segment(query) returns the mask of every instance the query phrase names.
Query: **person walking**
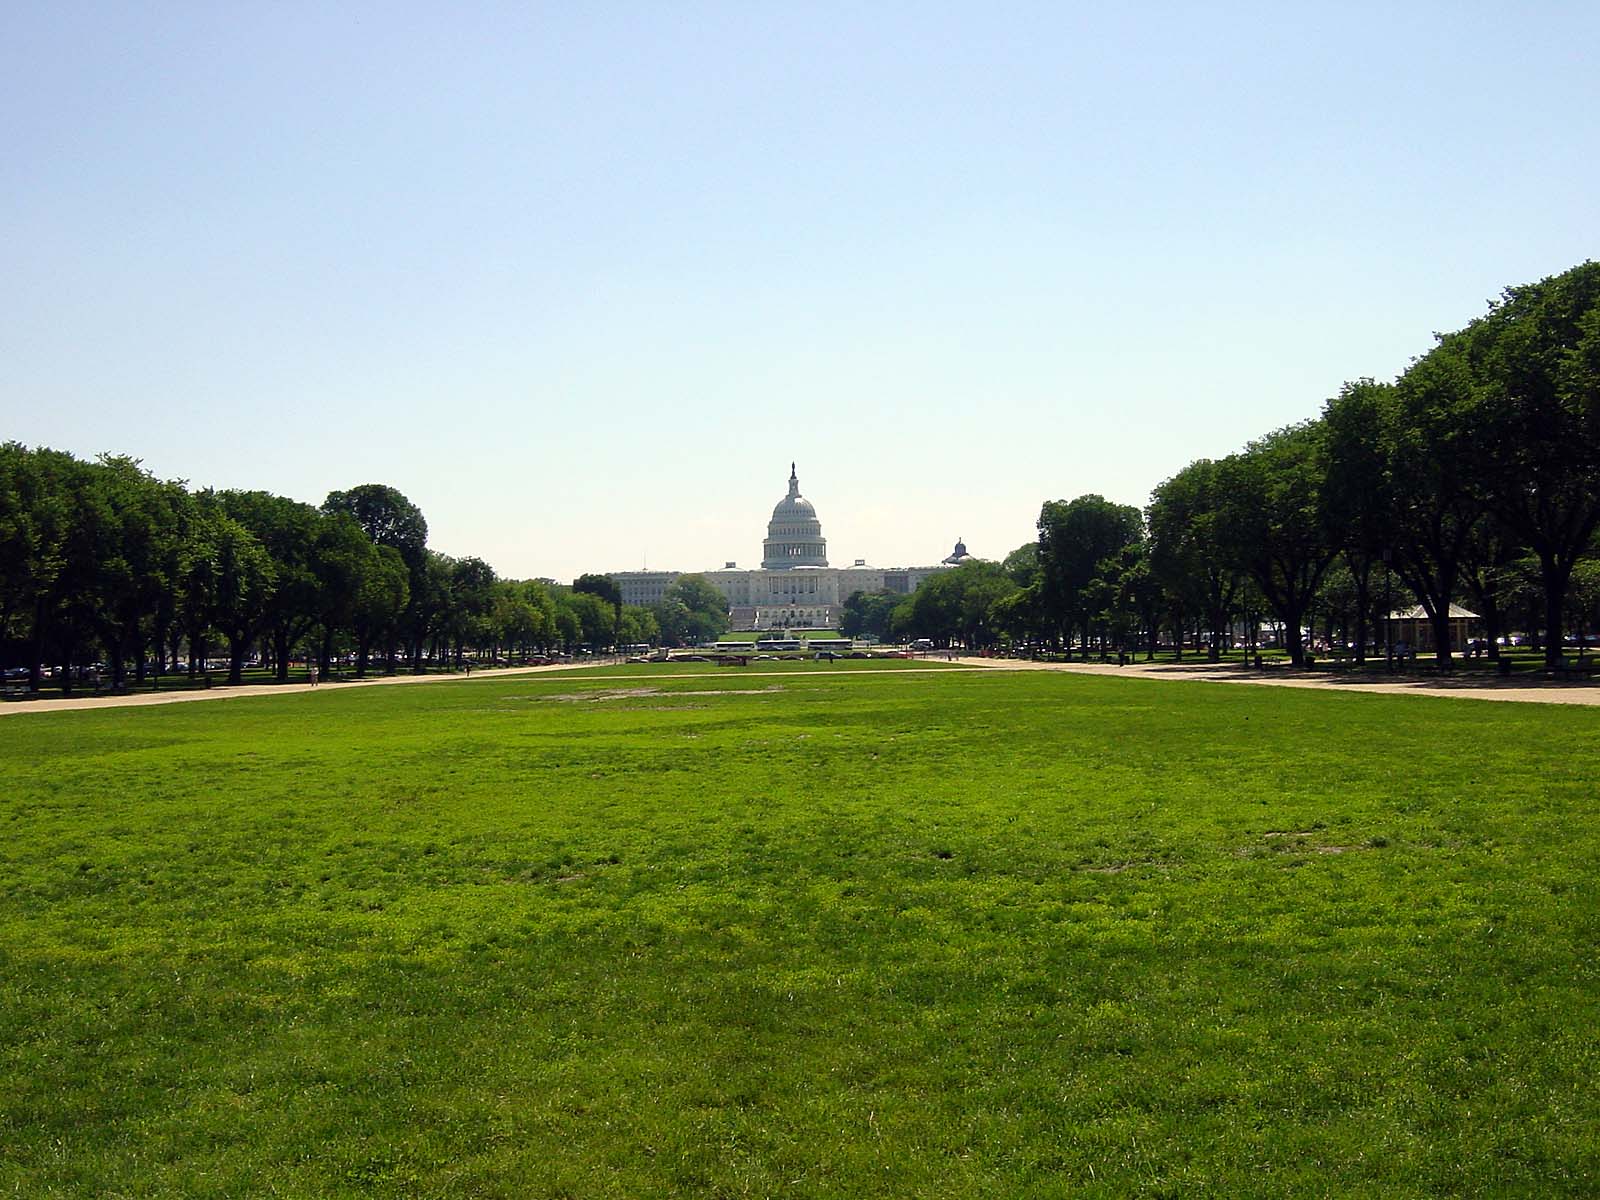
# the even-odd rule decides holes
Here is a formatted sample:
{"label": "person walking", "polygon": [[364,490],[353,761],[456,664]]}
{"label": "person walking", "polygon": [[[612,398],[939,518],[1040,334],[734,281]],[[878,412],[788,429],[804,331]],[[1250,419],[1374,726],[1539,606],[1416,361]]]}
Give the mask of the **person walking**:
{"label": "person walking", "polygon": [[310,684],[313,688],[317,687],[319,679],[319,664],[314,660],[308,663],[308,679]]}

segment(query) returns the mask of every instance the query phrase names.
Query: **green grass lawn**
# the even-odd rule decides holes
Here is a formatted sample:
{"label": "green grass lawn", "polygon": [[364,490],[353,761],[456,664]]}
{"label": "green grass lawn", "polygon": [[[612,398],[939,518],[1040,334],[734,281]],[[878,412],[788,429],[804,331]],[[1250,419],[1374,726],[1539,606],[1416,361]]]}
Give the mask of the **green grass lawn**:
{"label": "green grass lawn", "polygon": [[838,664],[770,673],[625,669],[0,719],[0,1196],[128,1196],[1594,1196],[1600,1189],[1600,861],[1595,756],[1600,710],[1036,673],[870,671]]}

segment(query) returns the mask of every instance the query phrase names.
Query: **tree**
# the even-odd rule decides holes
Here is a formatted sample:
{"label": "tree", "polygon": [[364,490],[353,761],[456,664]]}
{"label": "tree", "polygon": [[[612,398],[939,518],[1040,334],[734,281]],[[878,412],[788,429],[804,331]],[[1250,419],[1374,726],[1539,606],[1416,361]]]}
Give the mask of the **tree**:
{"label": "tree", "polygon": [[75,527],[75,498],[86,490],[85,466],[68,453],[41,448],[31,451],[9,442],[0,463],[5,472],[0,478],[0,565],[5,575],[4,588],[8,622],[14,614],[26,622],[28,633],[29,691],[39,691],[46,651],[58,627],[66,629],[69,661],[73,635],[69,624],[72,598],[87,589],[90,583],[81,575],[82,557],[73,553],[72,540]]}
{"label": "tree", "polygon": [[1444,670],[1451,664],[1449,608],[1459,586],[1462,557],[1484,512],[1476,487],[1475,436],[1469,413],[1472,389],[1468,363],[1459,339],[1449,338],[1411,365],[1392,390],[1378,401],[1385,468],[1384,493],[1390,503],[1395,570],[1417,596],[1433,626],[1436,659]]}
{"label": "tree", "polygon": [[656,621],[662,643],[674,647],[689,645],[694,639],[695,622],[693,614],[683,602],[671,597],[665,596],[650,607],[650,612]]}
{"label": "tree", "polygon": [[1355,660],[1364,663],[1369,636],[1368,618],[1372,605],[1371,586],[1374,567],[1394,550],[1396,499],[1391,483],[1391,462],[1386,450],[1386,433],[1395,402],[1393,385],[1375,383],[1370,378],[1344,384],[1340,394],[1326,403],[1323,418],[1326,439],[1327,471],[1324,500],[1328,512],[1339,514],[1332,528],[1334,540],[1348,567],[1353,593]]}
{"label": "tree", "polygon": [[323,585],[316,561],[322,525],[335,519],[312,506],[262,491],[223,491],[216,496],[222,510],[252,532],[271,559],[275,585],[263,616],[263,625],[271,639],[275,678],[280,683],[288,680],[289,660],[295,645],[310,630],[322,610],[320,591]]}
{"label": "tree", "polygon": [[1025,588],[1034,583],[1040,576],[1039,553],[1039,543],[1035,540],[1023,544],[1008,554],[1001,563],[1002,570],[1018,587]]}
{"label": "tree", "polygon": [[1223,508],[1218,463],[1203,458],[1155,488],[1147,514],[1149,529],[1148,570],[1170,599],[1176,620],[1178,649],[1181,657],[1187,615],[1192,613],[1203,619],[1210,633],[1208,655],[1211,661],[1218,661],[1236,605],[1241,576],[1229,542],[1223,535]]}
{"label": "tree", "polygon": [[501,644],[528,653],[535,647],[548,646],[554,635],[554,605],[543,585],[532,581],[502,581],[495,584],[495,594],[490,620],[495,636]]}
{"label": "tree", "polygon": [[447,623],[454,642],[454,656],[457,667],[461,664],[465,642],[471,640],[475,644],[489,633],[489,618],[494,602],[497,578],[493,570],[481,558],[469,557],[454,561],[451,571]]}
{"label": "tree", "polygon": [[189,648],[191,677],[203,669],[212,632],[218,632],[228,641],[230,654],[229,681],[240,682],[244,651],[264,617],[274,584],[272,560],[249,530],[226,514],[209,494],[203,494],[180,560],[179,586],[182,617]]}
{"label": "tree", "polygon": [[1295,666],[1304,664],[1303,624],[1323,573],[1336,552],[1328,538],[1322,492],[1326,475],[1321,424],[1308,422],[1272,433],[1219,463],[1217,481],[1220,496],[1219,531],[1233,562],[1250,577],[1284,628],[1285,645]]}
{"label": "tree", "polygon": [[[420,509],[395,488],[379,484],[364,484],[348,490],[331,492],[322,505],[326,513],[344,512],[354,517],[375,544],[394,548],[407,566],[410,601],[404,624],[409,634],[412,670],[421,673],[423,647],[437,612],[429,603],[436,603],[440,596],[437,569],[431,581],[428,577],[429,565],[426,550],[428,527]],[[395,668],[392,644],[389,653],[389,669]]]}
{"label": "tree", "polygon": [[1483,620],[1489,656],[1497,661],[1500,656],[1500,638],[1508,629],[1508,614],[1513,604],[1513,592],[1520,576],[1514,567],[1527,556],[1527,549],[1509,526],[1491,512],[1475,524],[1461,551],[1459,566],[1461,581],[1472,601],[1472,606]]}
{"label": "tree", "polygon": [[1138,508],[1113,503],[1093,493],[1068,502],[1054,500],[1043,505],[1037,525],[1039,531],[1038,558],[1044,607],[1061,633],[1067,638],[1069,655],[1072,630],[1082,630],[1084,653],[1087,657],[1093,611],[1084,594],[1103,562],[1142,537],[1142,518]]}
{"label": "tree", "polygon": [[[386,560],[351,515],[345,513],[327,514],[317,528],[315,545],[311,555],[311,568],[316,578],[316,618],[320,628],[318,656],[320,670],[325,677],[331,674],[335,637],[342,631],[356,631],[358,624],[365,619],[362,591],[385,571]],[[405,572],[397,552],[390,550],[394,562]],[[280,680],[286,668],[286,664],[280,664]],[[361,657],[361,670],[365,668],[365,653]]]}
{"label": "tree", "polygon": [[[684,605],[690,615],[690,637],[696,641],[712,640],[727,630],[730,624],[727,603],[722,594],[701,575],[689,574],[678,577],[666,591],[664,599],[675,600]],[[666,630],[666,621],[661,621],[662,629]]]}
{"label": "tree", "polygon": [[893,611],[904,596],[886,591],[870,593],[857,591],[847,597],[841,609],[840,632],[847,637],[860,637],[869,636],[880,640],[889,637]]}
{"label": "tree", "polygon": [[655,616],[648,607],[636,606],[624,606],[619,621],[619,643],[626,645],[654,645],[659,641],[661,632]]}
{"label": "tree", "polygon": [[1560,665],[1563,603],[1573,570],[1600,525],[1600,263],[1589,262],[1534,284],[1507,289],[1489,311],[1454,339],[1467,359],[1472,387],[1468,426],[1479,447],[1477,475],[1484,501],[1537,556],[1544,591],[1547,665]]}
{"label": "tree", "polygon": [[586,573],[578,577],[573,584],[573,591],[595,595],[611,606],[613,611],[613,626],[610,640],[617,643],[622,640],[620,635],[623,604],[620,585],[608,575]]}
{"label": "tree", "polygon": [[243,661],[248,646],[265,622],[276,585],[276,572],[270,555],[252,533],[241,523],[225,515],[216,518],[211,546],[213,551],[213,582],[211,623],[223,634],[229,645],[229,683],[241,682]]}
{"label": "tree", "polygon": [[409,582],[411,572],[399,552],[393,546],[373,545],[373,556],[365,565],[359,580],[352,623],[357,642],[357,676],[364,676],[368,669],[372,647],[382,638],[390,636],[409,610],[411,601]]}
{"label": "tree", "polygon": [[180,533],[179,510],[187,499],[180,486],[160,483],[131,458],[105,455],[94,464],[83,464],[67,554],[73,558],[74,595],[61,599],[83,615],[85,625],[99,635],[114,687],[124,686],[128,655],[136,658],[138,676],[143,677],[144,647],[164,595],[170,592],[174,542]]}
{"label": "tree", "polygon": [[570,635],[563,638],[569,652],[582,644],[596,650],[611,645],[616,629],[616,617],[611,605],[598,595],[561,588],[554,593],[558,611],[571,620],[562,624],[563,631],[570,630]]}

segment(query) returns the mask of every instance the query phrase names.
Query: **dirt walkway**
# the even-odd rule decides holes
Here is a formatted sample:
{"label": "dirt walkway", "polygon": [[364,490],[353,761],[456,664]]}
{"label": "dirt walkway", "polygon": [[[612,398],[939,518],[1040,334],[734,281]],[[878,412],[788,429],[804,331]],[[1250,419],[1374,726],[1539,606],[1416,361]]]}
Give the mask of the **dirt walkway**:
{"label": "dirt walkway", "polygon": [[447,682],[581,669],[610,663],[563,663],[551,666],[501,668],[475,671],[471,674],[374,676],[362,679],[347,679],[314,687],[308,683],[221,685],[212,688],[106,696],[85,696],[62,699],[0,703],[0,716],[45,712],[154,705],[262,696],[277,696],[315,691],[334,693],[365,687]]}
{"label": "dirt walkway", "polygon": [[1123,677],[1292,687],[1398,695],[1415,695],[1484,700],[1589,705],[1600,704],[1600,685],[1466,676],[1458,678],[1399,678],[1391,680],[1360,679],[1333,672],[1297,671],[1287,666],[1270,666],[1260,670],[1206,662],[1105,664],[1099,663],[1047,663],[1024,660],[957,657],[952,661],[965,665],[1010,670],[1052,670]]}
{"label": "dirt walkway", "polygon": [[[947,660],[930,655],[928,661],[997,670],[1028,671],[1060,671],[1134,678],[1278,686],[1398,695],[1418,695],[1477,700],[1600,705],[1600,685],[1469,677],[1457,679],[1413,678],[1376,681],[1355,679],[1328,672],[1297,672],[1285,666],[1255,670],[1206,662],[1114,664],[1090,663],[1048,663],[1014,659],[962,657]],[[308,683],[252,685],[119,696],[99,696],[0,704],[0,717],[19,714],[180,703],[317,692],[335,694],[355,688],[448,682],[583,670],[618,664],[588,662],[481,670],[471,674],[377,676],[322,685],[314,690]],[[604,677],[607,681],[625,679],[748,678],[758,675],[784,676],[793,679],[845,679],[881,673],[866,671],[844,671],[836,673],[721,669],[707,672],[660,674],[644,669],[633,674]],[[947,669],[942,665],[923,668],[902,668],[882,674],[931,673]]]}

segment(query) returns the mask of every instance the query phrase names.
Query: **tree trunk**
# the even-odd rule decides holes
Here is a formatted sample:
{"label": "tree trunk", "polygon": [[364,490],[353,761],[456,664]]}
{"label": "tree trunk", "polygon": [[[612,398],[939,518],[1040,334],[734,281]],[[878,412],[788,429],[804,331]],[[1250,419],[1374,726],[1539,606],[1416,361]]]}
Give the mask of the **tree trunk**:
{"label": "tree trunk", "polygon": [[1487,642],[1487,656],[1497,663],[1501,657],[1500,637],[1504,631],[1498,603],[1491,601],[1480,606],[1484,609],[1482,616],[1484,620]]}
{"label": "tree trunk", "polygon": [[1564,563],[1555,555],[1540,551],[1541,576],[1545,594],[1545,621],[1547,636],[1545,643],[1545,661],[1547,668],[1555,669],[1561,666],[1563,643],[1562,634],[1564,601],[1570,577],[1571,563]]}
{"label": "tree trunk", "polygon": [[1355,646],[1354,659],[1357,664],[1365,664],[1369,629],[1370,587],[1370,577],[1371,561],[1367,560],[1362,571],[1352,571],[1356,584],[1356,614],[1354,642]]}
{"label": "tree trunk", "polygon": [[287,683],[289,673],[289,647],[291,630],[285,625],[275,626],[272,632],[272,645],[274,657],[274,680],[279,683]]}
{"label": "tree trunk", "polygon": [[111,672],[111,680],[113,688],[119,690],[123,687],[125,680],[125,663],[122,645],[122,639],[119,634],[111,637],[102,637],[105,647]]}
{"label": "tree trunk", "polygon": [[1304,663],[1304,640],[1301,624],[1303,613],[1297,611],[1284,615],[1284,641],[1291,663],[1296,667],[1302,667]]}
{"label": "tree trunk", "polygon": [[29,692],[38,693],[42,685],[45,623],[43,614],[44,608],[42,600],[36,603],[29,657]]}
{"label": "tree trunk", "polygon": [[236,685],[242,683],[242,672],[244,655],[247,648],[249,639],[242,636],[236,636],[230,633],[228,636],[230,657],[228,675],[228,683]]}
{"label": "tree trunk", "polygon": [[1452,670],[1452,651],[1449,609],[1448,604],[1436,608],[1431,619],[1435,643],[1435,659],[1442,671]]}

